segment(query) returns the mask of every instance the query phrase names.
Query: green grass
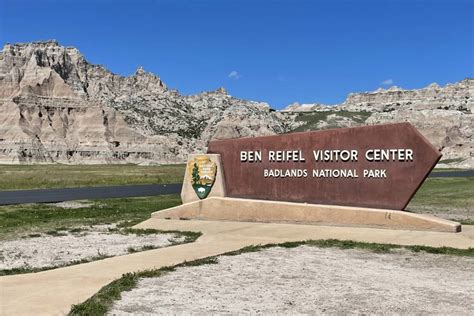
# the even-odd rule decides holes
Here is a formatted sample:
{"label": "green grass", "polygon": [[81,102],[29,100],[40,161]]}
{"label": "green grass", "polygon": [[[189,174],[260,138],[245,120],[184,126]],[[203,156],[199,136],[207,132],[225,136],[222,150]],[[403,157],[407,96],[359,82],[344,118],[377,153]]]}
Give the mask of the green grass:
{"label": "green grass", "polygon": [[432,170],[431,173],[444,172],[450,172],[465,171],[469,171],[470,169],[453,168],[436,168]]}
{"label": "green grass", "polygon": [[451,159],[448,159],[440,160],[439,163],[448,164],[453,163],[457,163],[461,162],[465,160],[465,158],[455,158]]}
{"label": "green grass", "polygon": [[[115,280],[102,288],[94,295],[83,303],[71,306],[70,315],[105,315],[115,301],[121,299],[121,293],[125,291],[129,291],[136,287],[140,278],[150,278],[159,277],[165,274],[173,271],[180,267],[195,266],[218,263],[218,255],[183,263],[173,266],[169,266],[156,269],[124,274],[121,278]],[[239,250],[226,253],[222,255],[232,256],[239,255],[243,253],[255,252],[273,247],[293,248],[303,245],[314,246],[324,248],[334,247],[344,249],[362,249],[379,253],[385,253],[389,252],[393,249],[406,249],[415,252],[424,252],[438,254],[474,257],[474,248],[464,249],[459,249],[444,247],[439,248],[423,246],[404,246],[389,244],[368,243],[351,241],[331,240],[312,240],[296,242],[289,242],[278,244],[257,245],[245,247]]]}
{"label": "green grass", "polygon": [[53,164],[49,165],[0,165],[0,190],[34,189],[39,188],[56,188],[111,185],[142,184],[177,183],[181,183],[184,177],[185,165],[179,165],[147,166],[127,165],[70,165]]}
{"label": "green grass", "polygon": [[318,112],[301,112],[297,114],[295,121],[298,122],[303,122],[304,124],[292,131],[296,132],[312,130],[318,130],[318,123],[321,121],[327,122],[329,124],[327,128],[336,128],[340,127],[337,122],[338,121],[328,118],[330,115],[335,114],[338,116],[352,119],[356,123],[360,124],[364,123],[367,119],[372,113],[368,112],[361,112],[339,111],[334,111]]}
{"label": "green grass", "polygon": [[73,229],[78,226],[118,223],[121,222],[121,227],[129,227],[150,218],[151,213],[159,210],[176,206],[182,203],[179,195],[163,195],[159,196],[136,198],[128,198],[99,200],[93,201],[93,204],[87,207],[75,209],[66,209],[47,204],[27,204],[7,206],[0,206],[0,240],[14,236],[29,234],[45,233],[58,234],[65,228]]}
{"label": "green grass", "polygon": [[455,209],[462,209],[472,211],[474,217],[474,177],[460,177],[456,178],[428,178],[418,191],[408,206],[408,209],[412,210],[422,209],[444,210]]}
{"label": "green grass", "polygon": [[472,219],[460,219],[462,220],[454,219],[450,219],[450,220],[458,222],[462,225],[474,225],[474,220]]}
{"label": "green grass", "polygon": [[[166,230],[166,231],[154,229],[139,229],[131,228],[127,227],[119,231],[122,233],[129,234],[143,235],[156,234],[163,233],[172,234],[176,234],[185,237],[185,238],[183,242],[179,242],[179,244],[186,243],[194,242],[196,239],[202,235],[200,232],[185,231],[171,230]],[[149,248],[149,245],[144,247]]]}

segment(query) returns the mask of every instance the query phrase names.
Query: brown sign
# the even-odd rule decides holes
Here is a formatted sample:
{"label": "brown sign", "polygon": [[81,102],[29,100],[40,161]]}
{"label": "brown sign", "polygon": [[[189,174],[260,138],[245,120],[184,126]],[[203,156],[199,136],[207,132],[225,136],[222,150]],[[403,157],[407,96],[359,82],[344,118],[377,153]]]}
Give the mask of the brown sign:
{"label": "brown sign", "polygon": [[222,159],[227,196],[234,197],[270,200],[367,207],[403,210],[442,155],[409,123],[381,125],[279,135],[274,136],[211,141],[207,153],[220,154]]}

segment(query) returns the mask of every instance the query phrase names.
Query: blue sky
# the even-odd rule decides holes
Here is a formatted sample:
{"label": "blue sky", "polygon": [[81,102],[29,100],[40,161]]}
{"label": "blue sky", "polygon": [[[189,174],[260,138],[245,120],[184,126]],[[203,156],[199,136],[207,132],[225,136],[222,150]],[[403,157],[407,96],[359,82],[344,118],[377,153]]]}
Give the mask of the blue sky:
{"label": "blue sky", "polygon": [[474,23],[474,0],[392,1],[377,0],[287,1],[239,0],[111,1],[102,0],[89,1],[10,1],[0,0],[0,44],[49,39],[56,39],[64,45],[77,47],[90,62],[103,65],[113,72],[124,75],[131,75],[139,65],[160,76],[169,87],[177,89],[185,95],[225,87],[231,95],[241,98],[268,102],[276,109],[296,101],[303,103],[316,102],[332,104],[342,102],[349,92],[365,91],[395,85],[407,88],[420,88],[432,82],[443,84],[474,76]]}

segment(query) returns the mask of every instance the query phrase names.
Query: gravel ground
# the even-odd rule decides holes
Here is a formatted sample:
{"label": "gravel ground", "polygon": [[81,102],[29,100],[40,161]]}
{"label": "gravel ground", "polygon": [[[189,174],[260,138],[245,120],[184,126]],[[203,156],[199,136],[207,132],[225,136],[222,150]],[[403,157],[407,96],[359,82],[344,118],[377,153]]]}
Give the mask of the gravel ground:
{"label": "gravel ground", "polygon": [[63,265],[79,260],[86,259],[91,259],[98,256],[114,256],[128,254],[130,248],[138,250],[145,246],[151,246],[155,248],[168,246],[175,242],[181,242],[185,239],[172,234],[149,234],[145,235],[127,234],[122,234],[116,231],[108,231],[112,228],[116,228],[112,225],[99,225],[90,227],[82,227],[78,232],[62,231],[53,232],[56,235],[40,234],[33,234],[29,236],[36,236],[11,240],[3,241],[0,250],[0,270],[18,268],[38,268]]}
{"label": "gravel ground", "polygon": [[89,207],[94,205],[94,203],[88,200],[77,200],[75,201],[67,201],[55,203],[48,203],[48,205],[50,205],[61,208],[68,209],[76,209]]}
{"label": "gravel ground", "polygon": [[137,314],[141,315],[162,314],[276,314],[439,314],[462,315],[474,315],[474,258],[414,253],[407,250],[399,250],[384,254],[361,250],[347,250],[302,246],[294,249],[272,248],[260,252],[243,254],[238,256],[224,256],[219,258],[219,264],[182,268],[158,278],[141,279],[137,288],[122,294],[122,299],[114,304],[110,314],[117,315]]}

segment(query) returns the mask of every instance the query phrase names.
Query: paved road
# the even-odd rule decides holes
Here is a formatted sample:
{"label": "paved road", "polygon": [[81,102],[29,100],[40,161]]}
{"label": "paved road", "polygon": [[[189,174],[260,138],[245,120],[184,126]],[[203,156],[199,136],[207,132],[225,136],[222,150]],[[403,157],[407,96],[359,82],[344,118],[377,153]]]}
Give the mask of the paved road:
{"label": "paved road", "polygon": [[[56,202],[85,199],[113,198],[126,197],[155,196],[155,195],[172,194],[180,193],[182,184],[162,184],[160,185],[132,185],[114,186],[92,187],[75,188],[53,189],[20,190],[14,191],[0,191],[0,205],[18,204],[27,203],[35,203]],[[474,169],[467,171],[451,171],[431,173],[428,177],[474,177]]]}
{"label": "paved road", "polygon": [[468,170],[464,171],[448,171],[438,172],[434,172],[429,175],[429,177],[474,177],[474,170]]}
{"label": "paved road", "polygon": [[72,200],[89,199],[109,198],[130,197],[151,196],[180,193],[182,184],[161,184],[159,185],[132,185],[114,186],[92,187],[53,189],[20,190],[12,191],[0,191],[0,205],[31,203],[58,202]]}

